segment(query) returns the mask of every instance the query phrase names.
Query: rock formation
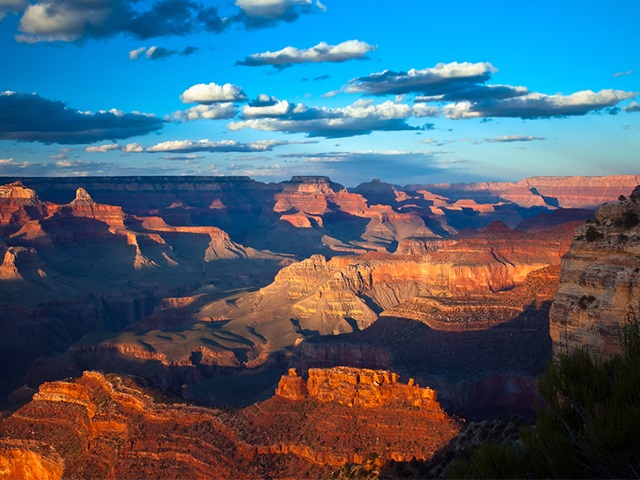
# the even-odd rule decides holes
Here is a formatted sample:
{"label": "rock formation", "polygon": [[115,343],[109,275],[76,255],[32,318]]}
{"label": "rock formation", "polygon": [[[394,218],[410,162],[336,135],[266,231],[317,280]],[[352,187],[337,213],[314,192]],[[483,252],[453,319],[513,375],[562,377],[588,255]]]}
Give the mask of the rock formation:
{"label": "rock formation", "polygon": [[414,378],[422,384],[428,384],[438,391],[438,397],[443,404],[462,415],[489,414],[504,412],[533,415],[538,403],[535,379],[546,366],[551,353],[551,342],[549,335],[548,311],[557,289],[559,270],[557,265],[531,272],[523,282],[514,288],[501,292],[440,297],[417,296],[381,313],[380,318],[367,329],[338,337],[312,337],[296,347],[289,366],[303,373],[314,368],[348,364],[349,358],[366,368],[381,368],[375,364],[386,361],[385,368]]}
{"label": "rock formation", "polygon": [[411,378],[407,384],[399,383],[397,374],[384,370],[361,369],[349,367],[335,367],[330,369],[309,369],[307,373],[308,377],[306,384],[297,374],[295,369],[290,369],[287,375],[282,377],[276,391],[276,395],[293,400],[304,400],[308,395],[323,402],[333,402],[350,407],[377,408],[386,405],[410,405],[423,408],[439,409],[436,392],[428,388],[420,388]]}
{"label": "rock formation", "polygon": [[640,320],[640,187],[636,187],[629,199],[623,197],[617,202],[602,205],[596,212],[596,220],[585,224],[576,230],[576,236],[569,250],[562,260],[562,271],[557,297],[551,310],[550,322],[555,354],[583,347],[597,355],[606,356],[621,352],[624,327],[626,323]]}
{"label": "rock formation", "polygon": [[573,234],[572,230],[560,227],[533,236],[512,230],[502,223],[496,222],[474,237],[442,241],[432,247],[425,243],[423,249],[414,244],[410,251],[421,255],[369,254],[352,257],[335,257],[329,260],[318,254],[282,269],[271,285],[233,301],[222,300],[203,308],[201,315],[212,318],[253,323],[259,331],[266,315],[271,323],[288,324],[294,318],[302,333],[317,332],[324,335],[350,332],[365,329],[373,323],[381,311],[392,308],[414,296],[448,297],[469,294],[485,294],[510,289],[522,282],[530,272],[552,265],[559,265],[561,257],[568,248]]}
{"label": "rock formation", "polygon": [[340,378],[336,372],[329,372],[335,392],[345,392],[354,378],[383,382],[377,391],[392,393],[384,402],[350,407],[340,403],[341,393],[334,394],[335,401],[320,401],[310,395],[294,402],[278,396],[244,409],[232,411],[215,410],[168,402],[152,392],[143,389],[126,377],[87,372],[77,380],[43,384],[31,402],[0,424],[0,464],[11,463],[12,473],[41,472],[40,478],[141,478],[153,475],[163,478],[314,477],[325,476],[346,463],[363,463],[368,455],[405,462],[412,458],[429,459],[459,432],[459,426],[441,410],[431,390],[391,382],[393,375],[388,372],[350,372]]}

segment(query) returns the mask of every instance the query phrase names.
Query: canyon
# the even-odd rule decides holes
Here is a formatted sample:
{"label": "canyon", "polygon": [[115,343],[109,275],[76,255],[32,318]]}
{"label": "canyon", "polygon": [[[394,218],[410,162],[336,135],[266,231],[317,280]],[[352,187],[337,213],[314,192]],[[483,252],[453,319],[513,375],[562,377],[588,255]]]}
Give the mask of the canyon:
{"label": "canyon", "polygon": [[640,175],[605,177],[536,177],[513,182],[397,186],[375,180],[348,189],[326,177],[296,177],[281,183],[262,183],[246,177],[113,177],[8,179],[0,189],[0,356],[1,369],[0,470],[40,478],[107,477],[136,478],[161,468],[162,477],[325,476],[345,465],[430,458],[464,428],[457,417],[477,419],[513,415],[531,419],[540,405],[535,382],[553,355],[583,347],[601,356],[618,353],[626,326],[640,311],[639,245]]}

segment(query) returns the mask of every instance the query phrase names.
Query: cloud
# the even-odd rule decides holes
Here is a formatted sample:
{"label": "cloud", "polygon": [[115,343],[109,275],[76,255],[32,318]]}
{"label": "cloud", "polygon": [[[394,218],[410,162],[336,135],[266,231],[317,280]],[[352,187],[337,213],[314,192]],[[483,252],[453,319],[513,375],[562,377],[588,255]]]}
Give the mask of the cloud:
{"label": "cloud", "polygon": [[610,89],[594,92],[589,90],[581,91],[568,95],[547,95],[539,93],[532,93],[514,98],[481,100],[477,102],[462,102],[446,105],[443,109],[445,116],[452,119],[487,117],[518,117],[524,119],[565,116],[583,115],[590,112],[614,106],[622,100],[635,97],[638,93]]}
{"label": "cloud", "polygon": [[144,149],[140,144],[136,143],[130,143],[125,145],[122,149],[123,152],[128,153],[137,153],[142,152],[145,150]]}
{"label": "cloud", "polygon": [[494,138],[489,138],[485,139],[486,142],[495,143],[503,143],[518,142],[539,141],[546,139],[543,137],[529,136],[519,135],[505,135],[507,136],[502,136]]}
{"label": "cloud", "polygon": [[302,104],[294,105],[286,101],[279,101],[273,97],[260,96],[261,101],[245,106],[243,110],[245,120],[229,123],[228,128],[233,131],[248,128],[264,131],[278,131],[290,133],[306,133],[308,137],[320,137],[335,138],[367,134],[374,131],[418,130],[422,128],[409,125],[406,120],[412,117],[438,116],[440,112],[438,108],[422,104],[410,105],[388,101],[377,105],[371,100],[359,100],[345,108],[308,107]]}
{"label": "cloud", "polygon": [[128,52],[129,58],[129,60],[137,60],[142,53],[146,51],[146,47],[141,47],[136,49],[135,49]]}
{"label": "cloud", "polygon": [[28,0],[0,0],[0,21],[6,16],[6,14],[10,12],[16,14],[23,11],[28,5]]}
{"label": "cloud", "polygon": [[[235,5],[241,9],[241,13],[230,19],[235,22],[240,22],[250,29],[273,26],[282,21],[289,22],[293,22],[302,14],[310,13],[314,10],[312,0],[236,0]],[[326,11],[326,7],[318,1],[315,7],[321,11]]]}
{"label": "cloud", "polygon": [[97,146],[92,146],[85,148],[86,153],[87,152],[94,153],[104,153],[109,151],[116,150],[120,149],[122,147],[118,144],[113,143],[115,144],[105,144]]}
{"label": "cloud", "polygon": [[168,160],[178,161],[193,162],[204,159],[206,157],[202,155],[190,154],[186,154],[184,155],[167,155],[162,157],[163,159]]}
{"label": "cloud", "polygon": [[158,175],[160,170],[165,175],[175,175],[183,172],[170,164],[164,165],[156,165],[144,167],[133,166],[129,166],[118,163],[110,163],[81,160],[64,160],[53,162],[33,162],[25,161],[19,162],[12,159],[4,159],[9,162],[4,162],[0,158],[0,175],[9,176],[38,176],[53,177],[86,176],[92,175],[105,176],[132,175]]}
{"label": "cloud", "polygon": [[486,82],[497,69],[487,62],[482,63],[454,62],[446,64],[440,63],[433,67],[420,70],[412,69],[407,72],[396,72],[387,70],[364,77],[352,79],[342,90],[347,93],[364,93],[374,95],[401,94],[410,93],[420,93],[426,95],[441,95],[473,85]]}
{"label": "cloud", "polygon": [[36,94],[19,93],[7,91],[0,94],[0,140],[34,141],[46,143],[73,144],[90,143],[107,140],[122,139],[145,134],[159,130],[164,122],[158,117],[137,112],[127,113],[114,109],[108,111],[102,110],[96,113],[80,111],[66,106],[63,102],[44,98]]}
{"label": "cloud", "polygon": [[414,102],[428,102],[461,101],[466,100],[471,101],[475,101],[487,99],[503,99],[526,95],[531,92],[525,87],[521,86],[497,85],[480,85],[464,84],[452,91],[438,95],[425,95],[415,96]]}
{"label": "cloud", "polygon": [[219,16],[215,7],[206,7],[190,0],[161,0],[153,3],[147,11],[135,11],[132,5],[140,5],[136,2],[128,0],[49,0],[29,5],[20,20],[19,31],[23,33],[15,36],[17,41],[29,43],[61,41],[75,41],[91,38],[108,38],[124,33],[129,34],[138,39],[145,39],[168,35],[186,35],[202,31],[211,32],[220,32],[226,28],[226,22]]}
{"label": "cloud", "polygon": [[622,108],[628,113],[635,113],[640,112],[640,104],[637,102],[630,102],[632,103],[628,106]]}
{"label": "cloud", "polygon": [[220,103],[207,105],[207,104],[198,105],[182,111],[178,111],[173,114],[174,119],[188,121],[202,119],[229,119],[235,117],[236,111],[234,104],[230,102]]}
{"label": "cloud", "polygon": [[375,51],[377,47],[373,46],[361,41],[355,40],[349,40],[334,46],[326,43],[322,42],[308,49],[300,50],[290,46],[278,51],[253,54],[248,56],[243,61],[237,61],[235,65],[252,66],[260,66],[271,65],[277,68],[284,68],[293,64],[331,62],[335,63],[344,62],[350,60],[367,58],[366,54],[371,51]]}
{"label": "cloud", "polygon": [[185,140],[179,140],[162,142],[151,147],[147,148],[147,152],[178,152],[182,153],[201,152],[261,152],[270,151],[276,146],[287,144],[289,142],[271,141],[259,141],[247,143],[241,143],[237,141],[230,140],[214,141],[205,139],[197,141]]}
{"label": "cloud", "polygon": [[627,70],[629,71],[619,72],[613,74],[613,77],[617,77],[628,76],[632,75],[634,72],[634,70]]}
{"label": "cloud", "polygon": [[145,59],[156,60],[161,60],[175,55],[188,56],[198,50],[198,47],[192,46],[188,46],[181,50],[174,50],[156,46],[152,46],[147,49],[146,47],[141,47],[135,50],[129,51],[129,60],[138,60],[143,52],[145,52]]}
{"label": "cloud", "polygon": [[193,103],[206,104],[226,102],[236,102],[245,101],[247,98],[243,90],[239,87],[228,83],[223,85],[219,85],[215,83],[197,84],[184,91],[180,98],[183,103]]}

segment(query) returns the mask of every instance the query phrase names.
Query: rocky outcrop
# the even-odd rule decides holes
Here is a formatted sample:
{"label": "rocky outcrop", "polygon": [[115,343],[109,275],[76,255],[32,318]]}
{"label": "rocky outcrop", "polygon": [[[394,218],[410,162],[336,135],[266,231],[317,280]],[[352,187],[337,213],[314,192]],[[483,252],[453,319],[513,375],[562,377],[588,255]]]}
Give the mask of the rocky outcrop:
{"label": "rocky outcrop", "polygon": [[37,194],[33,189],[27,188],[20,182],[15,182],[0,186],[0,232],[12,233],[17,230],[25,223],[31,220],[44,218],[48,213],[48,206],[38,198]]}
{"label": "rocky outcrop", "polygon": [[[295,402],[276,396],[245,409],[223,411],[170,403],[126,377],[87,372],[77,380],[43,384],[31,402],[0,424],[0,460],[22,458],[26,471],[45,470],[52,476],[38,478],[143,478],[152,474],[161,478],[205,478],[324,477],[332,470],[347,463],[363,463],[369,454],[385,459],[404,460],[430,458],[459,432],[459,426],[440,409],[435,399],[429,400],[422,392],[410,395],[410,406],[404,401],[386,403],[376,407],[347,406],[336,402],[322,402],[310,396]],[[400,385],[393,384],[389,373],[388,387],[400,391]],[[21,464],[13,462],[14,471],[20,472]],[[406,392],[422,390],[404,385]],[[423,402],[419,409],[411,404],[415,401]],[[39,439],[38,450],[34,446],[34,439]]]}
{"label": "rocky outcrop", "polygon": [[42,261],[39,257],[36,250],[32,248],[18,247],[10,247],[5,251],[3,260],[0,266],[0,280],[22,281],[29,280],[39,280],[47,276],[43,269],[44,265]]}
{"label": "rocky outcrop", "polygon": [[533,416],[539,402],[535,386],[535,379],[547,365],[551,352],[548,317],[550,305],[556,293],[559,271],[558,265],[531,272],[523,283],[509,290],[493,293],[438,297],[417,296],[383,312],[378,320],[365,330],[336,338],[318,337],[304,342],[296,347],[290,365],[304,372],[301,367],[330,366],[341,365],[340,358],[361,358],[364,368],[378,368],[375,363],[386,357],[387,364],[383,368],[414,378],[422,384],[428,384],[438,392],[438,397],[444,405],[461,415],[514,413]]}
{"label": "rocky outcrop", "polygon": [[398,383],[398,374],[383,370],[360,369],[348,367],[336,367],[329,369],[308,369],[308,379],[305,385],[294,369],[290,369],[287,375],[282,377],[275,394],[293,400],[303,400],[307,395],[323,402],[332,402],[351,407],[376,408],[385,405],[409,405],[421,408],[439,409],[436,392],[428,388],[421,388],[410,378],[408,384]]}
{"label": "rocky outcrop", "polygon": [[0,477],[8,479],[51,480],[58,480],[62,479],[64,467],[64,462],[60,455],[52,447],[37,441],[0,439]]}
{"label": "rocky outcrop", "polygon": [[562,271],[557,297],[551,310],[550,325],[555,353],[566,352],[580,347],[598,355],[607,356],[621,352],[624,327],[627,322],[637,321],[640,317],[640,188],[636,188],[629,199],[623,198],[617,202],[603,205],[596,211],[596,219],[576,229],[576,236],[569,250],[562,260]]}

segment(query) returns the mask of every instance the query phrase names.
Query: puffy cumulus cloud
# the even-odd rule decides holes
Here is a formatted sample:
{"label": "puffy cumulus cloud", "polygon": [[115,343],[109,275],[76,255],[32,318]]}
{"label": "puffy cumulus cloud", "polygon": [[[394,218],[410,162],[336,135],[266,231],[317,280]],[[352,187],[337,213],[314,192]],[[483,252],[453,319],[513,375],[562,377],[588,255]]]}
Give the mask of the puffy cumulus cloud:
{"label": "puffy cumulus cloud", "polygon": [[365,59],[368,52],[376,50],[376,47],[361,41],[355,40],[349,40],[336,45],[330,45],[323,41],[312,48],[300,50],[290,46],[275,52],[267,52],[254,54],[247,56],[244,60],[236,62],[236,65],[251,66],[258,66],[271,65],[277,68],[283,68],[293,64],[330,62],[337,63],[355,59]]}
{"label": "puffy cumulus cloud", "polygon": [[633,113],[640,112],[640,104],[637,103],[639,102],[630,102],[632,103],[628,106],[624,107],[625,112],[629,113]]}
{"label": "puffy cumulus cloud", "polygon": [[125,145],[122,149],[123,152],[128,153],[139,153],[144,151],[144,149],[140,144],[136,143],[130,143]]}
{"label": "puffy cumulus cloud", "polygon": [[259,28],[272,26],[282,21],[289,22],[293,22],[302,14],[310,13],[315,9],[322,11],[326,11],[326,7],[318,0],[314,6],[312,0],[236,0],[235,5],[241,9],[241,13],[230,19],[235,22],[241,22],[248,28]]}
{"label": "puffy cumulus cloud", "polygon": [[141,47],[137,49],[129,51],[129,60],[137,60],[141,57],[142,53],[145,53],[144,58],[152,60],[160,60],[168,58],[175,55],[188,56],[194,53],[198,50],[198,47],[192,46],[188,46],[181,50],[173,50],[157,46],[153,46],[148,48],[144,47]]}
{"label": "puffy cumulus cloud", "polygon": [[180,140],[161,142],[151,147],[147,148],[147,152],[174,152],[178,153],[205,152],[260,152],[271,151],[274,147],[286,144],[289,142],[273,141],[259,141],[247,143],[243,143],[233,140],[211,141],[207,139],[197,141],[189,140]]}
{"label": "puffy cumulus cloud", "polygon": [[92,146],[85,148],[86,153],[87,152],[94,153],[104,153],[109,151],[116,150],[120,149],[122,147],[118,144],[113,143],[111,144],[105,144],[96,146]]}
{"label": "puffy cumulus cloud", "polygon": [[543,137],[529,136],[519,135],[504,135],[506,136],[501,136],[493,138],[488,138],[484,140],[491,143],[503,143],[520,142],[537,141],[541,141],[546,139]]}
{"label": "puffy cumulus cloud", "polygon": [[28,0],[0,0],[0,20],[4,18],[6,14],[10,12],[16,14],[20,12],[24,11],[28,4]]}
{"label": "puffy cumulus cloud", "polygon": [[422,104],[410,105],[388,101],[377,105],[371,100],[361,99],[344,108],[310,107],[301,104],[294,105],[284,101],[279,101],[272,97],[265,97],[271,99],[256,106],[247,105],[243,110],[243,120],[230,123],[227,127],[232,130],[251,129],[266,131],[278,131],[290,133],[306,133],[308,137],[321,137],[334,138],[368,134],[374,131],[418,130],[422,128],[409,125],[406,120],[412,117],[426,117],[439,115],[440,111],[437,107],[433,107]]}
{"label": "puffy cumulus cloud", "polygon": [[433,67],[420,70],[412,69],[407,72],[398,72],[387,70],[364,77],[352,79],[342,90],[348,93],[364,93],[374,95],[401,94],[410,93],[420,93],[426,95],[440,95],[455,91],[468,86],[486,82],[497,69],[487,62],[477,63],[459,62],[447,63],[449,64],[440,63]]}
{"label": "puffy cumulus cloud", "polygon": [[296,107],[285,99],[283,102],[272,96],[271,97],[261,94],[257,99],[242,108],[242,115],[246,118],[280,117],[292,113]]}
{"label": "puffy cumulus cloud", "polygon": [[107,140],[122,139],[145,134],[159,130],[165,122],[156,116],[137,112],[127,113],[114,109],[108,111],[86,112],[67,107],[63,102],[44,98],[36,94],[4,92],[0,94],[0,140],[34,141],[46,143],[73,144],[90,143]]}
{"label": "puffy cumulus cloud", "polygon": [[236,114],[236,110],[234,104],[230,102],[225,103],[207,104],[203,104],[192,107],[183,111],[178,111],[173,114],[174,119],[188,121],[202,119],[228,119],[233,118]]}
{"label": "puffy cumulus cloud", "polygon": [[16,40],[28,43],[60,41],[74,41],[90,38],[108,38],[125,32],[139,39],[144,39],[167,35],[185,35],[201,31],[220,32],[226,28],[226,21],[219,16],[216,7],[206,7],[190,0],[159,0],[152,4],[148,10],[140,11],[132,8],[141,4],[133,0],[46,0],[29,5],[20,20],[19,29],[22,33],[16,36]]}
{"label": "puffy cumulus cloud", "polygon": [[513,117],[525,119],[582,115],[608,107],[612,107],[623,100],[635,97],[638,93],[607,89],[596,92],[589,90],[577,92],[570,95],[547,95],[539,93],[533,93],[508,99],[490,99],[473,102],[466,101],[444,106],[443,111],[447,118],[456,119],[486,117]]}
{"label": "puffy cumulus cloud", "polygon": [[223,85],[219,85],[213,82],[208,84],[197,84],[184,91],[180,98],[183,103],[192,103],[207,104],[227,102],[236,102],[245,101],[247,97],[241,87],[227,83]]}

